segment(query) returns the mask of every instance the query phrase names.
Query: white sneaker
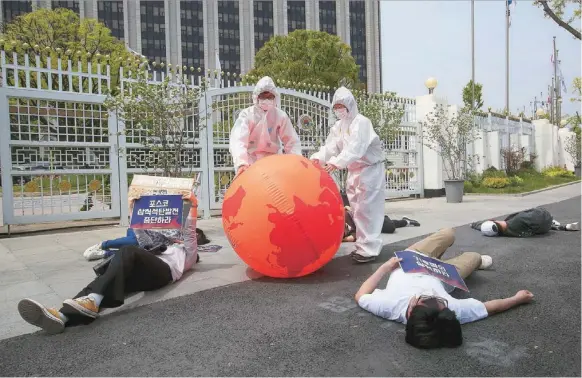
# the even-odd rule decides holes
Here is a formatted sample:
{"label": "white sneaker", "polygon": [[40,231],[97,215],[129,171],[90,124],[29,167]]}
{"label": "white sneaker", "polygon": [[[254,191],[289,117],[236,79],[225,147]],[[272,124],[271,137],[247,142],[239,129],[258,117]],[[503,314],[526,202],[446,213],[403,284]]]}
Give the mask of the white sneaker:
{"label": "white sneaker", "polygon": [[481,255],[481,264],[478,269],[484,270],[482,269],[487,269],[492,266],[492,257],[488,255]]}
{"label": "white sneaker", "polygon": [[101,243],[92,246],[87,249],[83,254],[83,255],[87,260],[92,261],[90,260],[95,260],[103,258],[105,254],[105,251],[101,249]]}
{"label": "white sneaker", "polygon": [[578,222],[574,222],[576,223],[571,223],[566,225],[566,230],[571,231],[580,231],[580,226]]}

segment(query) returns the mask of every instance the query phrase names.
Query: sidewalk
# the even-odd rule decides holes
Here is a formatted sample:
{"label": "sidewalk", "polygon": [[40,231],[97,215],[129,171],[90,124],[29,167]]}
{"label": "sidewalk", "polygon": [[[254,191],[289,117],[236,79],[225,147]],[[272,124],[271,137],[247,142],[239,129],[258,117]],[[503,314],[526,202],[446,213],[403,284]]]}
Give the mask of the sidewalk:
{"label": "sidewalk", "polygon": [[[0,326],[0,339],[36,331],[37,329],[22,321],[17,311],[17,302],[26,296],[49,306],[60,306],[63,300],[74,295],[94,278],[93,267],[97,262],[86,262],[81,253],[89,246],[105,240],[125,235],[125,228],[111,227],[103,229],[0,239],[0,316],[3,320]],[[541,205],[560,201],[581,195],[581,184],[576,184],[524,197],[477,196],[466,196],[462,204],[447,204],[444,198],[437,198],[391,202],[386,204],[386,212],[394,219],[406,216],[419,220],[422,226],[398,229],[394,235],[384,235],[384,242],[388,244],[430,233],[444,227],[456,227],[473,221],[501,215]],[[222,230],[221,219],[200,220],[197,226],[205,231],[213,244],[223,246],[218,252],[201,252],[201,263],[179,282],[156,292],[137,294],[127,300],[125,306],[104,313],[164,300],[220,286],[241,282],[257,277],[238,257],[231,248]],[[347,255],[352,249],[352,244],[343,244],[337,256]],[[562,222],[571,219],[560,219],[558,214],[554,215]]]}

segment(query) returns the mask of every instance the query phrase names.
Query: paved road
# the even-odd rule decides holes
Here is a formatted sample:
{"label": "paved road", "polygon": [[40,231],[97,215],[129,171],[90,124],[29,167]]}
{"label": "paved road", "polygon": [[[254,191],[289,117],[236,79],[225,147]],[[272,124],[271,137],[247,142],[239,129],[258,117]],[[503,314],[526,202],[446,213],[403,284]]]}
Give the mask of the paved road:
{"label": "paved road", "polygon": [[[494,259],[494,270],[477,272],[466,281],[475,298],[484,300],[512,294],[525,287],[535,294],[535,303],[463,327],[465,344],[457,349],[425,351],[416,350],[405,343],[403,326],[377,318],[360,310],[352,300],[354,292],[378,264],[354,266],[346,257],[335,259],[322,270],[306,278],[288,281],[261,279],[214,289],[109,315],[87,327],[72,328],[63,334],[49,337],[39,333],[21,336],[0,342],[0,375],[71,376],[320,376],[435,376],[581,376],[580,331],[580,232],[553,232],[547,236],[525,239],[485,238],[467,226],[457,228],[457,241],[450,251],[452,255],[468,250],[491,254]],[[580,197],[546,206],[560,221],[580,219]],[[382,260],[413,242],[416,238],[386,246]]]}

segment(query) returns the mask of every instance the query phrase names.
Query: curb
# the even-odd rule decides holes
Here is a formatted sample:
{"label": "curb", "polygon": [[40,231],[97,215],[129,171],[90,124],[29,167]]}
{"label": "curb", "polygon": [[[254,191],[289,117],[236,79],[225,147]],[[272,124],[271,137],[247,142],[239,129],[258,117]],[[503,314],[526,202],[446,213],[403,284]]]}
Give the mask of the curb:
{"label": "curb", "polygon": [[582,180],[579,180],[571,182],[552,186],[528,192],[520,193],[466,193],[465,196],[490,196],[511,197],[523,197],[538,193],[547,191],[571,185],[578,184],[582,182]]}

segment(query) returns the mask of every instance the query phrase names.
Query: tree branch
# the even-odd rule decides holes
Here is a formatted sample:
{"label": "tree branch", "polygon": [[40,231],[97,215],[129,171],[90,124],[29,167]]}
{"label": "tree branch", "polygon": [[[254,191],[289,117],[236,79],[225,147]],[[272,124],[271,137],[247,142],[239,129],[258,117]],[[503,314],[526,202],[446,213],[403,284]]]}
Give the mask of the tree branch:
{"label": "tree branch", "polygon": [[544,0],[538,0],[539,4],[541,4],[543,8],[545,13],[558,24],[558,25],[566,30],[575,37],[580,40],[582,39],[581,32],[577,30],[561,19],[557,16],[549,6],[548,1]]}

